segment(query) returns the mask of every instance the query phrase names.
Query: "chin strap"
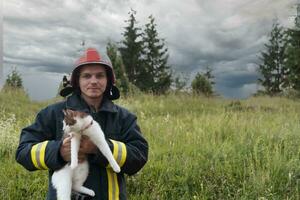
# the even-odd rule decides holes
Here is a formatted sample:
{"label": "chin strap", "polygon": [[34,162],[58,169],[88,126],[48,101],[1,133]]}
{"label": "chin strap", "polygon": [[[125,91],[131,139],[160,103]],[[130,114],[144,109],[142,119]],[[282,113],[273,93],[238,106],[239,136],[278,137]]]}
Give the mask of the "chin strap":
{"label": "chin strap", "polygon": [[81,133],[91,127],[93,123],[93,120],[91,120],[91,122],[84,127],[84,128],[80,130],[80,134]]}

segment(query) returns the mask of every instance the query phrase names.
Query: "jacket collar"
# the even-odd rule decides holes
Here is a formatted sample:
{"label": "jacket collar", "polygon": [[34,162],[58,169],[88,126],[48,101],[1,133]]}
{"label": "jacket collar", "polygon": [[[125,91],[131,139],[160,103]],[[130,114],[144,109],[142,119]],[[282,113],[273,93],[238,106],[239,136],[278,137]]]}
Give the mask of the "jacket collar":
{"label": "jacket collar", "polygon": [[[92,113],[92,111],[88,104],[85,101],[79,94],[74,93],[66,99],[66,108],[69,109],[81,111],[81,112]],[[117,111],[116,105],[110,100],[108,98],[104,97],[101,104],[100,108],[98,112],[107,112],[116,113]]]}

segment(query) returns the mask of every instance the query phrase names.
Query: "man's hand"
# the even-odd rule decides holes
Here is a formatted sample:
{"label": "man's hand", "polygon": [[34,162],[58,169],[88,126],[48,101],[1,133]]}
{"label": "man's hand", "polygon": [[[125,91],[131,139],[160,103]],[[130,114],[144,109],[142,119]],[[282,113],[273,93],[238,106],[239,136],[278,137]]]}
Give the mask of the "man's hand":
{"label": "man's hand", "polygon": [[[71,159],[71,138],[73,137],[69,136],[67,137],[66,137],[63,141],[62,145],[60,149],[60,153],[63,159],[67,162],[69,162]],[[85,160],[86,160],[86,154],[82,152],[81,153],[79,149],[78,156],[78,162],[81,163]]]}
{"label": "man's hand", "polygon": [[97,146],[90,140],[88,136],[83,135],[81,138],[80,147],[79,152],[86,154],[96,154],[97,152]]}

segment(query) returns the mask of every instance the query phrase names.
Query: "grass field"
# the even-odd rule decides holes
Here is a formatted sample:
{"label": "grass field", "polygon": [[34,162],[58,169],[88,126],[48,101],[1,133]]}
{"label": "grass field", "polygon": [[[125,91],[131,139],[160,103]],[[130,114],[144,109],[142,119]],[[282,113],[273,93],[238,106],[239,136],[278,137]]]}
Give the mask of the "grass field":
{"label": "grass field", "polygon": [[[127,178],[128,195],[130,200],[158,199],[162,200],[239,199],[300,199],[300,101],[294,101],[282,98],[259,97],[238,101],[219,99],[211,99],[194,96],[182,95],[154,96],[150,95],[142,95],[119,100],[117,102],[138,115],[138,121],[150,146],[149,161],[143,170],[136,175]],[[18,200],[39,199],[44,199],[48,183],[46,171],[28,172],[14,161],[15,151],[18,141],[21,128],[31,123],[39,109],[51,102],[40,103],[32,102],[20,92],[0,92],[0,199]]]}

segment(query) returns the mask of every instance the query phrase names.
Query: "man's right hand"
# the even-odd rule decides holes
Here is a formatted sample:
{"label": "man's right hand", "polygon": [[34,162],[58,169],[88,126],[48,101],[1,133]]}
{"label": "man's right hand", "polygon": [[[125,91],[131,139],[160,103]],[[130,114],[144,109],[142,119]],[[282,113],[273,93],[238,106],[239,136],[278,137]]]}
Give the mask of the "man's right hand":
{"label": "man's right hand", "polygon": [[62,157],[65,161],[69,162],[71,158],[71,136],[67,136],[69,137],[64,138],[63,142],[60,148],[60,153]]}

